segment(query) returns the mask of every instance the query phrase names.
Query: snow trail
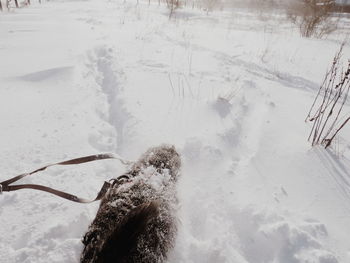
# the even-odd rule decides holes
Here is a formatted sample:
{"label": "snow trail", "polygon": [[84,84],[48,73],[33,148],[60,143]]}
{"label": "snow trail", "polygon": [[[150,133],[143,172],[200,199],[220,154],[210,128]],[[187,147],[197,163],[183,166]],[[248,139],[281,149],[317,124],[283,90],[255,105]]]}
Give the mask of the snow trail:
{"label": "snow trail", "polygon": [[[132,135],[128,123],[132,122],[132,117],[126,108],[122,92],[122,84],[123,72],[117,69],[115,63],[118,59],[112,47],[103,46],[90,51],[88,55],[87,70],[86,75],[92,75],[94,79],[89,80],[89,83],[95,82],[98,90],[100,90],[106,97],[108,108],[107,113],[103,113],[102,109],[96,109],[99,114],[108,124],[112,126],[115,131],[106,131],[107,134],[102,134],[92,135],[89,139],[91,144],[97,149],[101,151],[115,151],[121,153],[123,152],[123,147],[128,146],[128,140]],[[105,108],[104,104],[97,106]]]}

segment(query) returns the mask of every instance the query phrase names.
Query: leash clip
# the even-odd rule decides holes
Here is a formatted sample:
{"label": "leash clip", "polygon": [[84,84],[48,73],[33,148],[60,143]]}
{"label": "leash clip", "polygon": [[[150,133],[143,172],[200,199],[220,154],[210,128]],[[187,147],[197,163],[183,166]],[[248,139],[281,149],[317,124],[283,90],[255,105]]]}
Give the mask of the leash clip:
{"label": "leash clip", "polygon": [[0,186],[0,196],[3,192],[3,187],[1,183]]}
{"label": "leash clip", "polygon": [[116,178],[112,179],[109,180],[109,184],[110,183],[112,187],[116,186],[118,187],[123,184],[130,181],[130,176],[127,174],[123,174]]}

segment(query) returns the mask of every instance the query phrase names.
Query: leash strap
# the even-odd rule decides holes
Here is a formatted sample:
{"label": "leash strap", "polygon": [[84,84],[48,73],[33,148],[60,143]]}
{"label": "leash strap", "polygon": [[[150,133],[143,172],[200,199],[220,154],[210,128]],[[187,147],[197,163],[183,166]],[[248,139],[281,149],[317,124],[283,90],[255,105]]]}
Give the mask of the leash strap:
{"label": "leash strap", "polygon": [[[104,182],[102,187],[95,199],[91,200],[86,199],[78,197],[74,195],[64,192],[48,187],[41,185],[33,184],[11,185],[13,183],[27,176],[29,176],[38,172],[43,171],[52,166],[61,165],[73,165],[85,163],[99,160],[110,159],[116,159],[120,161],[124,164],[130,164],[131,162],[122,159],[113,154],[97,154],[73,159],[69,160],[48,165],[35,170],[29,173],[25,173],[14,177],[0,183],[0,193],[5,192],[9,192],[18,190],[23,189],[32,189],[47,192],[68,200],[75,202],[82,203],[89,203],[100,200],[106,193],[108,189],[112,184],[108,182]],[[117,180],[120,178],[118,176]]]}

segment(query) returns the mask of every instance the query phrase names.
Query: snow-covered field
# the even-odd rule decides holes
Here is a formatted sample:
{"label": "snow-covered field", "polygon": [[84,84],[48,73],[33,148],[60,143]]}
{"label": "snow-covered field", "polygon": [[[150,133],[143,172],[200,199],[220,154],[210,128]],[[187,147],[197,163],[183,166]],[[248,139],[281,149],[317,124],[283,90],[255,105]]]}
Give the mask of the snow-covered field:
{"label": "snow-covered field", "polygon": [[[349,31],[350,20],[343,19],[341,29],[324,40],[301,38],[297,29],[280,15],[251,13],[246,10],[217,11],[207,15],[205,11],[188,8],[179,9],[170,21],[164,4],[143,2],[95,0],[71,1],[36,2],[26,8],[0,13],[0,181],[53,162],[101,152],[114,152],[127,159],[134,160],[149,147],[163,143],[173,143],[182,155],[183,164],[182,177],[178,186],[181,208],[179,212],[179,234],[176,246],[169,259],[169,263],[224,263],[345,263],[350,262],[350,152],[349,129],[343,131],[332,149],[312,148],[307,141],[310,126],[304,120],[332,58]],[[0,261],[5,263],[78,262],[82,246],[80,240],[95,215],[98,204],[80,205],[38,191],[23,190],[0,195]],[[42,184],[92,199],[104,181],[117,176],[125,170],[125,165],[109,160],[71,167],[55,167],[29,178],[25,182]],[[347,43],[344,49],[344,58],[350,58],[350,47]],[[349,104],[344,111],[350,111]]]}

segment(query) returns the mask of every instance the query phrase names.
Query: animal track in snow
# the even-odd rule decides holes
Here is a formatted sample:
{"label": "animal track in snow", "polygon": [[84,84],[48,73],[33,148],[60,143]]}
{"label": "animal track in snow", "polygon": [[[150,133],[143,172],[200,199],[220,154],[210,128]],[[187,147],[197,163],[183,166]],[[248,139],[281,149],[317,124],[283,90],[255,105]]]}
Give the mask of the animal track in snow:
{"label": "animal track in snow", "polygon": [[[99,149],[113,150],[110,148],[115,148],[116,151],[121,151],[131,135],[130,125],[130,121],[132,118],[125,105],[125,101],[123,97],[123,93],[121,81],[123,78],[123,73],[117,66],[117,57],[113,48],[104,46],[100,47],[97,47],[88,54],[88,60],[87,65],[89,73],[92,74],[95,81],[105,96],[108,104],[107,116],[101,115],[115,130],[116,134],[114,135],[107,131],[102,131],[100,134],[90,135],[90,143]],[[101,140],[100,135],[109,137]]]}

